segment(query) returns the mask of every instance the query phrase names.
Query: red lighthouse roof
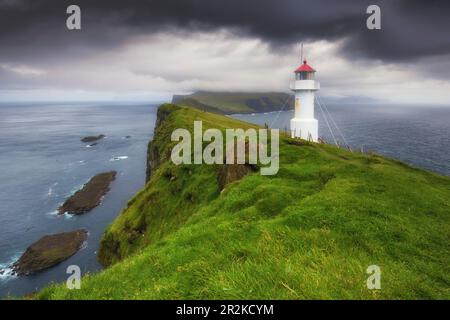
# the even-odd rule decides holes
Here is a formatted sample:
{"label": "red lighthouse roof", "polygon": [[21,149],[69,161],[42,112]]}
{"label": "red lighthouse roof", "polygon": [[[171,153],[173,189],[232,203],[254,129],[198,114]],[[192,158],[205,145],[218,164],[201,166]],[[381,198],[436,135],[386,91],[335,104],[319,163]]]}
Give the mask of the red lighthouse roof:
{"label": "red lighthouse roof", "polygon": [[308,65],[306,60],[304,60],[302,65],[297,68],[294,72],[296,73],[299,72],[315,72],[317,71],[312,68],[312,67]]}

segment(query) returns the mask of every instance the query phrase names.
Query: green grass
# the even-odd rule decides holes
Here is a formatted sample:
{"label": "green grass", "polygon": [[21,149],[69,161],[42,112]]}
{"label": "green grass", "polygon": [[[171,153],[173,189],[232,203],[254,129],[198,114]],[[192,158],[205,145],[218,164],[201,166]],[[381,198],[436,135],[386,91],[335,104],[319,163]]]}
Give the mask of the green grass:
{"label": "green grass", "polygon": [[293,101],[287,93],[277,92],[268,92],[264,93],[252,92],[207,92],[201,91],[185,96],[174,96],[174,102],[206,111],[217,113],[233,114],[234,113],[251,113],[276,111],[281,109],[288,110],[289,108],[293,108]]}
{"label": "green grass", "polygon": [[[102,260],[111,265],[102,272],[83,276],[81,290],[68,290],[62,285],[53,285],[35,294],[39,299],[420,299],[450,299],[450,261],[449,257],[450,229],[450,179],[408,166],[400,162],[375,155],[352,153],[332,146],[310,143],[298,145],[282,135],[280,142],[280,170],[276,176],[262,176],[256,172],[228,185],[220,192],[217,181],[217,167],[204,165],[174,166],[169,160],[161,163],[146,186],[130,201],[129,205],[107,230],[102,242]],[[252,126],[223,116],[164,104],[157,115],[165,119],[155,133],[155,143],[164,160],[168,160],[171,130],[180,127],[192,128],[194,119],[203,120],[203,127],[230,128]],[[381,290],[366,289],[367,267],[374,264],[381,268]]]}

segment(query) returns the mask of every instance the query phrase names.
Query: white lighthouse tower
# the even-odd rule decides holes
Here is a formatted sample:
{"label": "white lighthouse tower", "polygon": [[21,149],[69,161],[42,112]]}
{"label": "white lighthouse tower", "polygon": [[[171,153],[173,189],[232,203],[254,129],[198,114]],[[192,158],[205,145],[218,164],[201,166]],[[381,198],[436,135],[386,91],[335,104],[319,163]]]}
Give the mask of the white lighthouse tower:
{"label": "white lighthouse tower", "polygon": [[295,70],[295,80],[291,83],[290,88],[295,94],[295,114],[293,119],[291,119],[290,125],[292,137],[298,137],[307,140],[317,142],[318,140],[318,120],[314,118],[315,91],[319,90],[320,86],[319,82],[315,80],[315,70],[307,64],[307,60],[304,60],[302,65]]}

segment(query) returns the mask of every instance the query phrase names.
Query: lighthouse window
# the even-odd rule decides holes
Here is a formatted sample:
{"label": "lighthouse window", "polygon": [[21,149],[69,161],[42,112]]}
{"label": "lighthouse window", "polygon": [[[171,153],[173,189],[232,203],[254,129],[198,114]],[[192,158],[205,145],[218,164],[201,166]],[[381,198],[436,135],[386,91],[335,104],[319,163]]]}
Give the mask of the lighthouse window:
{"label": "lighthouse window", "polygon": [[312,72],[299,72],[297,73],[296,74],[296,80],[313,80],[314,78],[314,73]]}

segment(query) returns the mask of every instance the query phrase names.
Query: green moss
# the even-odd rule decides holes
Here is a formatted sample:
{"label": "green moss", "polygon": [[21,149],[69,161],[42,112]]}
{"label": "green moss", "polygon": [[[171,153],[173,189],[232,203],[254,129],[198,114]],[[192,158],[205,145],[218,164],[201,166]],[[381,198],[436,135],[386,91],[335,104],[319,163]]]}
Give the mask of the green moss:
{"label": "green moss", "polygon": [[[51,286],[37,294],[37,298],[50,299],[340,299],[450,299],[449,255],[450,179],[427,172],[381,156],[353,153],[327,145],[308,143],[293,143],[289,138],[280,137],[280,172],[274,176],[262,176],[256,172],[226,186],[223,191],[219,192],[216,166],[197,165],[176,167],[169,161],[163,161],[144,188],[130,201],[129,206],[107,230],[102,241],[103,261],[114,264],[100,273],[83,277],[81,290],[68,290],[62,285]],[[227,117],[165,104],[159,111],[165,114],[165,121],[157,130],[154,143],[163,156],[171,148],[170,134],[174,128],[185,127],[192,130],[193,120],[202,120],[204,129],[211,127],[228,128],[253,126]],[[374,264],[380,266],[382,273],[382,289],[373,291],[366,288],[367,267]]]}

